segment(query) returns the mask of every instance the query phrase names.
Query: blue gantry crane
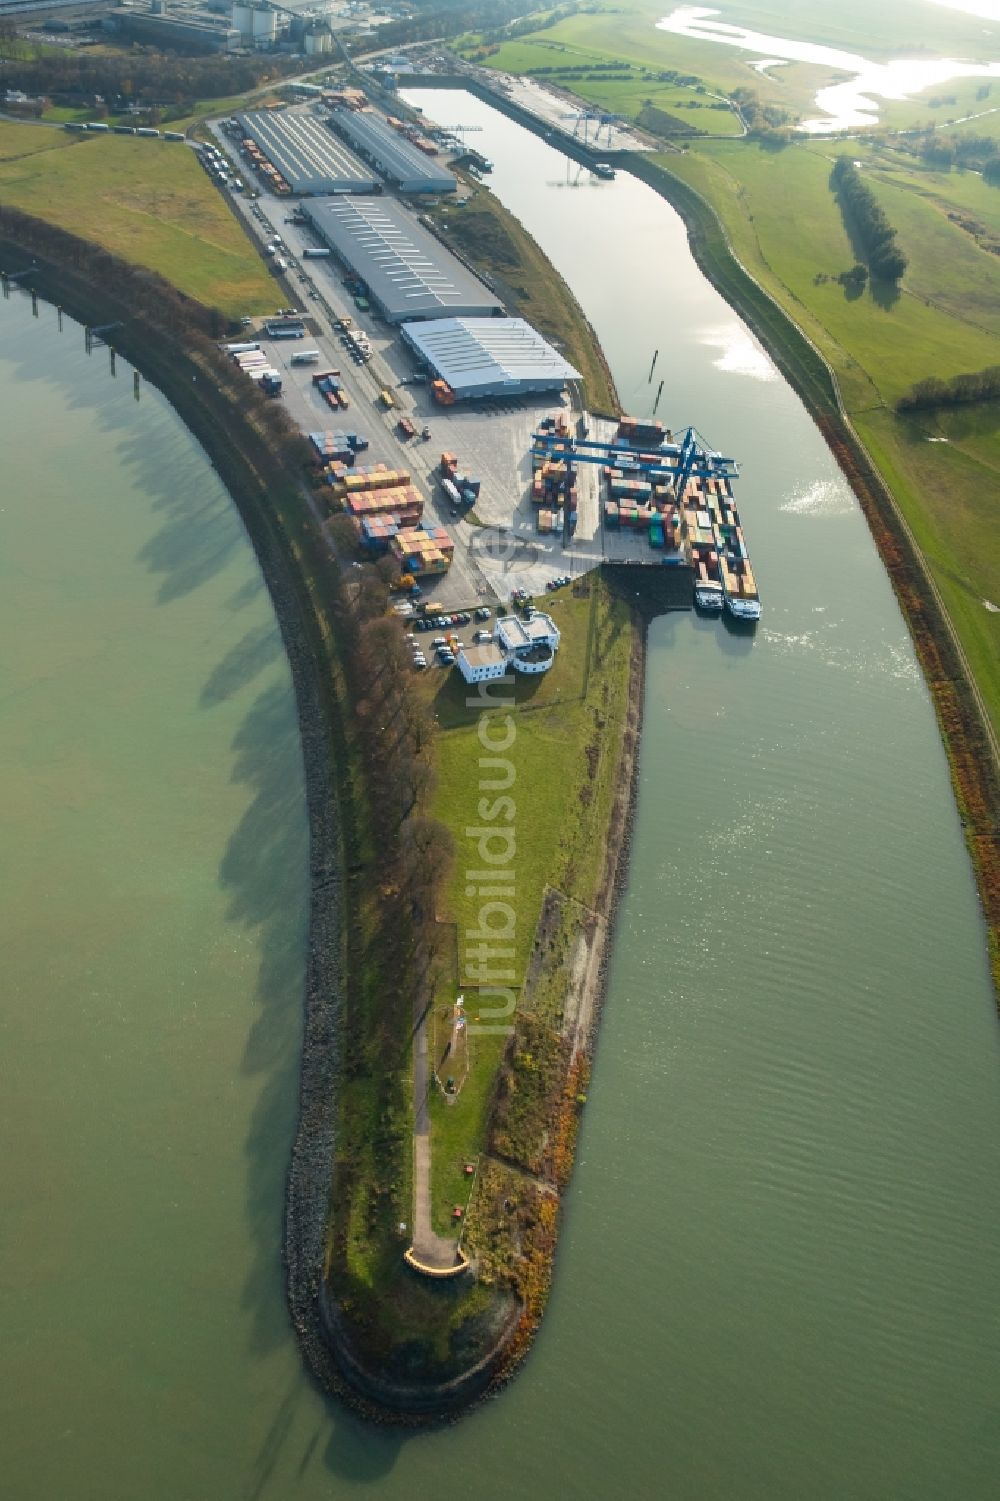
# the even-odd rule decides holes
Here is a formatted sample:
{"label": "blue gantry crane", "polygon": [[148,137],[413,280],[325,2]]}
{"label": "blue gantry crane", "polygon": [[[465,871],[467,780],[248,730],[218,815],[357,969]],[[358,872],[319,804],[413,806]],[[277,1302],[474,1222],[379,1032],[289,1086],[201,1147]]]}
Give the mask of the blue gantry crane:
{"label": "blue gantry crane", "polygon": [[650,479],[665,479],[671,482],[677,495],[681,496],[690,477],[735,479],[739,473],[736,461],[711,449],[693,427],[689,427],[679,442],[667,442],[658,447],[649,444],[641,451],[619,439],[606,441],[581,439],[546,431],[538,431],[533,435],[532,454],[545,459],[564,460],[570,464],[583,463],[597,464],[635,472],[637,476]]}

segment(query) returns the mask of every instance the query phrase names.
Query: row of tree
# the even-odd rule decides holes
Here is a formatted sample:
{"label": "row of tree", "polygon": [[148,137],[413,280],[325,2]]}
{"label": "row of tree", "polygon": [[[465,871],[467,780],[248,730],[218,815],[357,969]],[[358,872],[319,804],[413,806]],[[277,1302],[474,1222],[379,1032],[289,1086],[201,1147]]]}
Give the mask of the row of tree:
{"label": "row of tree", "polygon": [[897,283],[904,273],[909,261],[896,243],[896,231],[891,227],[879,202],[849,156],[838,156],[831,174],[831,184],[838,197],[845,222],[867,264],[872,278]]}
{"label": "row of tree", "polygon": [[961,131],[947,134],[932,128],[914,139],[911,147],[929,167],[942,171],[949,171],[954,168],[983,171],[990,165],[1000,165],[997,141],[990,136]]}
{"label": "row of tree", "polygon": [[[392,48],[411,42],[444,39],[472,32],[482,35],[484,40],[494,41],[502,39],[508,25],[531,11],[536,0],[458,0],[457,4],[445,7],[437,0],[430,0],[414,15],[378,26],[377,43],[380,48]],[[364,46],[355,45],[350,49],[357,54],[363,51]]]}
{"label": "row of tree", "polygon": [[159,53],[150,49],[136,48],[125,51],[101,51],[62,49],[39,55],[13,55],[7,59],[0,74],[5,87],[69,102],[100,97],[114,110],[125,109],[131,104],[190,106],[198,99],[219,98],[239,94],[300,70],[302,61],[276,55],[257,54],[238,58],[221,55],[189,57]]}
{"label": "row of tree", "polygon": [[976,404],[1000,398],[1000,366],[991,366],[977,372],[960,374],[947,380],[931,377],[918,382],[895,403],[898,412]]}

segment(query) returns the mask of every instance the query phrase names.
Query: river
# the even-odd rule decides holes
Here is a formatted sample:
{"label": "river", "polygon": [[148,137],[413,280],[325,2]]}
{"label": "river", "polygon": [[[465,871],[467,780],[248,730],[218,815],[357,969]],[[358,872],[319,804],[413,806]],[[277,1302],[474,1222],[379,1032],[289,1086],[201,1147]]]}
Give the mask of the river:
{"label": "river", "polygon": [[[878,125],[878,99],[903,100],[956,79],[977,78],[1000,79],[1000,62],[967,62],[952,58],[904,57],[879,64],[858,54],[797,38],[779,37],[713,19],[721,14],[715,9],[683,5],[656,24],[658,29],[686,38],[735,47],[758,56],[749,66],[763,72],[793,61],[848,75],[847,81],[824,85],[816,93],[816,105],[824,114],[804,121],[797,128],[809,134],[827,134],[838,130],[871,128]],[[948,9],[971,10],[972,14],[990,16],[990,0],[985,0],[983,8],[972,8],[963,0],[937,0]]]}
{"label": "river", "polygon": [[364,1427],[314,1394],[285,1323],[279,1256],[282,1186],[293,1120],[303,951],[305,828],[291,689],[268,603],[238,520],[204,457],[160,398],[110,379],[48,308],[36,324],[23,298],[0,304],[0,411],[7,468],[0,521],[4,641],[0,750],[4,770],[2,1063],[0,1460],[10,1501],[318,1501],[355,1494],[419,1501],[459,1484],[484,1497],[844,1498],[992,1498],[1000,1455],[994,1400],[1000,1217],[1000,1048],[978,909],[928,698],[864,522],[798,402],[692,265],[676,216],[647,189],[626,179],[570,190],[578,168],[465,95],[422,98],[436,119],[482,125],[499,192],[567,273],[606,347],[626,406],[648,408],[651,351],[668,386],[660,414],[677,426],[689,420],[745,466],[738,492],[767,614],[753,643],[686,615],[653,623],[638,828],[595,1070],[549,1310],[530,1362],[505,1394],[451,1429],[413,1437]]}

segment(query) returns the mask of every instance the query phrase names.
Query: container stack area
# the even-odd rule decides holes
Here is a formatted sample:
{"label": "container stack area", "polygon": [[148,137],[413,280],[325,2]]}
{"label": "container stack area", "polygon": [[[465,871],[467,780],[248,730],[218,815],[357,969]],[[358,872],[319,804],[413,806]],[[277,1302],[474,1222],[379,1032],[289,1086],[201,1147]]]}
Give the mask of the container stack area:
{"label": "container stack area", "polygon": [[390,541],[389,548],[391,555],[397,559],[404,572],[416,577],[432,574],[444,574],[450,566],[454,555],[454,543],[445,528],[425,523],[422,527],[400,528]]}
{"label": "container stack area", "polygon": [[310,434],[314,447],[321,451],[316,439],[322,439],[323,473],[334,490],[337,503],[352,521],[362,547],[372,554],[391,553],[400,563],[403,572],[416,576],[445,573],[451,565],[455,545],[446,530],[423,521],[424,501],[407,471],[391,469],[383,464],[354,469],[354,454],[346,442],[340,443],[337,434]]}
{"label": "container stack area", "polygon": [[536,530],[542,534],[555,534],[561,532],[569,539],[576,531],[578,515],[577,477],[572,459],[573,447],[565,412],[561,410],[540,424],[539,432],[549,438],[547,457],[535,452],[532,457],[533,476],[531,486],[531,501],[535,511]]}
{"label": "container stack area", "polygon": [[360,434],[337,431],[309,432],[309,440],[315,452],[318,463],[328,478],[334,465],[342,468],[353,467],[357,453],[366,450],[369,446],[367,438]]}
{"label": "container stack area", "polygon": [[618,426],[617,440],[629,446],[619,462],[604,466],[603,474],[603,523],[611,529],[626,528],[645,531],[651,547],[670,553],[681,552],[680,517],[676,510],[674,485],[666,475],[656,472],[655,468],[662,455],[663,446],[671,437],[660,422],[623,417]]}
{"label": "container stack area", "polygon": [[535,508],[539,533],[558,533],[562,526],[564,545],[573,535],[577,472],[580,466],[597,467],[602,556],[607,561],[643,562],[628,539],[643,539],[652,551],[647,560],[691,570],[694,604],[752,622],[760,618],[761,606],[731,483],[738,472],[735,462],[710,449],[692,427],[677,440],[659,421],[622,417],[613,430],[602,425],[603,437],[587,438],[583,420],[572,433],[563,413],[540,423],[533,436],[531,500]]}

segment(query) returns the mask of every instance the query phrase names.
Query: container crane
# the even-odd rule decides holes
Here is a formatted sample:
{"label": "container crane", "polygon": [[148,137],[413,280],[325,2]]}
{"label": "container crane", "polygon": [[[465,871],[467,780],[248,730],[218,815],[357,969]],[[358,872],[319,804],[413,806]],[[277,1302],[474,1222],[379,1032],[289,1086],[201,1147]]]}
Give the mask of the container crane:
{"label": "container crane", "polygon": [[690,477],[736,479],[739,473],[736,461],[709,449],[693,427],[688,427],[680,443],[665,444],[653,452],[642,454],[618,439],[607,442],[579,439],[547,432],[535,432],[532,442],[532,454],[545,459],[565,460],[569,463],[588,463],[630,470],[649,478],[670,480],[674,484],[676,495],[681,496]]}
{"label": "container crane", "polygon": [[[612,141],[612,126],[624,120],[623,116],[602,111],[578,111],[560,116],[562,120],[575,122],[572,135],[576,138],[582,125],[583,129],[583,144],[596,146],[600,144],[600,137],[602,128],[606,130],[607,136],[606,146],[610,148]],[[592,137],[588,135],[588,128],[591,122],[597,122]]]}

